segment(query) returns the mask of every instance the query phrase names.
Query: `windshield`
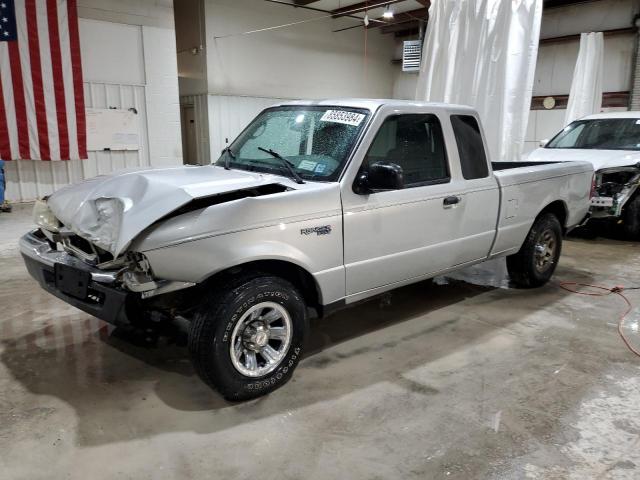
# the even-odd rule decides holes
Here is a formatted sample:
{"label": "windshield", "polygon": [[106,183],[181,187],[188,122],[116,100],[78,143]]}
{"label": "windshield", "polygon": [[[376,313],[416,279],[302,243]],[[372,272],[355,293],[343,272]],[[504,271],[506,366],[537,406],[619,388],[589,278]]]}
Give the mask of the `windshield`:
{"label": "windshield", "polygon": [[545,148],[576,149],[628,150],[640,151],[640,119],[630,118],[614,118],[610,119],[577,120],[566,127],[547,144]]}
{"label": "windshield", "polygon": [[215,164],[239,169],[261,171],[294,177],[279,156],[284,158],[299,177],[309,180],[334,181],[338,178],[364,125],[369,112],[365,110],[341,107],[288,106],[271,108],[264,111],[254,120],[222,154]]}

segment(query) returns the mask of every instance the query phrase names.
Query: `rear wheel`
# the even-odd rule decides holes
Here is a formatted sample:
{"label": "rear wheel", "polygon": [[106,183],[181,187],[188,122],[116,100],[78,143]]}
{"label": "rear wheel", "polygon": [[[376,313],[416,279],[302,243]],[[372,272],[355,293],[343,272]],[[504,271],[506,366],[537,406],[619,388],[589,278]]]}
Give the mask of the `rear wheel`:
{"label": "rear wheel", "polygon": [[280,387],[289,380],[301,357],[307,327],[306,308],[302,297],[292,284],[278,277],[261,275],[242,279],[212,295],[193,321],[189,336],[189,348],[193,364],[200,377],[229,400],[246,400],[266,394]]}
{"label": "rear wheel", "polygon": [[541,286],[548,282],[555,270],[561,252],[562,242],[562,227],[556,216],[549,212],[540,216],[534,223],[518,253],[507,257],[507,268],[511,279],[515,285],[521,288],[532,288]]}

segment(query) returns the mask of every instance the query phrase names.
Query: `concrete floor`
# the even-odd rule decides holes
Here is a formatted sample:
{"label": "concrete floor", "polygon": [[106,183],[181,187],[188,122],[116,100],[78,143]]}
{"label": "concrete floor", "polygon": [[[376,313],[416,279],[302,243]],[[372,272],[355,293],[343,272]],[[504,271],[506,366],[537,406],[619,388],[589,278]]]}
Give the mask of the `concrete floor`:
{"label": "concrete floor", "polygon": [[[625,348],[616,331],[616,316],[625,306],[616,297],[592,298],[569,294],[553,284],[534,291],[508,289],[502,262],[466,270],[452,277],[437,279],[436,285],[418,284],[314,322],[308,353],[288,385],[267,397],[243,404],[230,404],[202,384],[190,367],[182,333],[135,337],[104,324],[42,292],[28,276],[17,253],[16,238],[31,225],[28,206],[0,219],[0,479],[115,478],[335,479],[474,478],[640,478],[640,361]],[[639,245],[611,240],[582,241],[574,239],[567,242],[554,282],[571,280],[609,284],[640,284]],[[631,339],[639,345],[636,310],[626,322]],[[640,304],[640,291],[627,294],[634,304]]]}

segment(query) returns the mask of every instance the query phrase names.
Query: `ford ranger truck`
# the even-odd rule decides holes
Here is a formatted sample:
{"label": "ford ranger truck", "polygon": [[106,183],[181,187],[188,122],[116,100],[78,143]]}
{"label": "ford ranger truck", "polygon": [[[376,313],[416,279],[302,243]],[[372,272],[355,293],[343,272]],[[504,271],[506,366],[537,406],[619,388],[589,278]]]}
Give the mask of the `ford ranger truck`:
{"label": "ford ranger truck", "polygon": [[591,163],[569,162],[528,163],[490,162],[478,115],[471,107],[392,100],[324,100],[281,104],[262,111],[211,165],[128,171],[98,177],[61,189],[33,207],[38,228],[21,238],[20,247],[27,269],[46,291],[94,316],[113,324],[139,324],[153,314],[154,319],[182,317],[190,321],[188,346],[193,364],[201,378],[228,399],[243,400],[263,395],[285,384],[302,358],[310,315],[325,316],[336,309],[390,290],[497,257],[505,257],[513,285],[524,288],[540,287],[551,278],[560,256],[563,234],[582,221],[588,211],[593,170]]}
{"label": "ford ranger truck", "polygon": [[527,161],[586,161],[592,164],[596,172],[591,203],[590,220],[587,226],[598,223],[620,224],[627,237],[634,240],[640,240],[640,192],[637,188],[640,184],[640,111],[605,113],[587,116],[571,123],[549,141],[542,140],[543,147],[529,154]]}

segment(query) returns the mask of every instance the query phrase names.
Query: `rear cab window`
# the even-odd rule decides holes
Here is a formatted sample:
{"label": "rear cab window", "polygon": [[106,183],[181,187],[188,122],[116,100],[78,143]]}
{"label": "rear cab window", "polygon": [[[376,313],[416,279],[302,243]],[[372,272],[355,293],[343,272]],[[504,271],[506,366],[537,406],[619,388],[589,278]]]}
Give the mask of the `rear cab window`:
{"label": "rear cab window", "polygon": [[470,115],[452,115],[450,118],[459,154],[461,168],[464,179],[469,180],[489,177],[489,171],[487,162],[487,158],[479,125],[477,119]]}

